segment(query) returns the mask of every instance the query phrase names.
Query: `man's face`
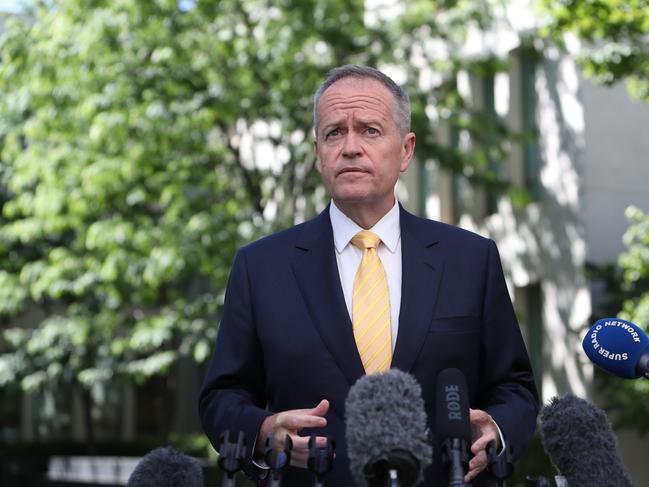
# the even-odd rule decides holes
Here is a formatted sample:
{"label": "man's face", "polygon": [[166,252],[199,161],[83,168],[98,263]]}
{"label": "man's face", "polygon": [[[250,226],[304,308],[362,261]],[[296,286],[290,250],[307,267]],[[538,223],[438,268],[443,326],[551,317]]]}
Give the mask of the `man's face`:
{"label": "man's face", "polygon": [[331,85],[321,96],[318,103],[316,143],[317,167],[332,197],[337,204],[370,204],[374,209],[387,211],[394,203],[394,187],[400,173],[408,168],[414,150],[415,136],[412,132],[402,136],[397,127],[394,116],[394,98],[388,89],[377,80],[367,79],[344,78]]}

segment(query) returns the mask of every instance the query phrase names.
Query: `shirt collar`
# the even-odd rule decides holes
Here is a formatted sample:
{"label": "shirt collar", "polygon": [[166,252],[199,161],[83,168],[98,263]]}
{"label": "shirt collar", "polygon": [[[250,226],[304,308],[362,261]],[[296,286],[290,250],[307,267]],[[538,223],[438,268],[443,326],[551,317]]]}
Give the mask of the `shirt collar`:
{"label": "shirt collar", "polygon": [[[392,253],[396,251],[400,236],[400,216],[398,203],[395,197],[395,205],[369,230],[377,235],[388,250]],[[334,242],[337,252],[341,253],[350,242],[353,236],[364,229],[339,210],[332,199],[329,212],[333,231]]]}

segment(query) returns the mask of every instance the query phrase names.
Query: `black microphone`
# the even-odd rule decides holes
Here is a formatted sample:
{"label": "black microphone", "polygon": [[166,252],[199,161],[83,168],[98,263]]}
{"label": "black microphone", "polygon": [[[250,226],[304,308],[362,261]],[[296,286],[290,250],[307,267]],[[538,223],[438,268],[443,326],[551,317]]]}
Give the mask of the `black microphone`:
{"label": "black microphone", "polygon": [[585,352],[592,362],[607,371],[620,377],[633,379],[643,376],[649,379],[649,338],[642,328],[630,322],[617,318],[605,318],[597,321],[590,329],[583,340],[582,345]]}
{"label": "black microphone", "polygon": [[600,409],[581,398],[569,394],[561,398],[553,398],[543,409],[541,415],[541,438],[543,446],[553,464],[566,479],[569,487],[632,487],[633,485],[624,467],[617,450],[617,442],[606,414]]}
{"label": "black microphone", "polygon": [[443,440],[443,461],[447,464],[449,471],[449,487],[465,487],[464,477],[467,470],[469,457],[469,450],[471,443],[471,427],[469,417],[468,390],[464,374],[457,368],[448,368],[439,373],[437,381],[436,408],[436,434]]}
{"label": "black microphone", "polygon": [[426,421],[426,415],[420,386],[414,377],[397,369],[392,369],[386,372],[362,376],[351,388],[345,403],[346,413],[346,436],[351,473],[359,487],[411,487],[421,481],[424,467],[432,462],[432,448]]}
{"label": "black microphone", "polygon": [[325,475],[332,469],[335,456],[335,441],[327,436],[325,446],[319,448],[316,443],[316,435],[311,435],[308,442],[309,452],[307,463],[308,468],[315,476],[315,480],[314,487],[322,487],[323,485]]}
{"label": "black microphone", "polygon": [[242,469],[242,463],[246,454],[246,445],[245,434],[243,431],[239,431],[236,442],[230,439],[230,430],[225,430],[220,437],[218,450],[219,456],[217,463],[219,467],[225,474],[222,481],[222,487],[235,487],[235,474]]}
{"label": "black microphone", "polygon": [[495,480],[497,487],[505,487],[505,482],[504,481],[512,475],[514,471],[514,465],[512,449],[510,444],[505,441],[506,445],[503,451],[499,453],[496,446],[496,442],[492,440],[488,444],[486,449],[488,461],[487,473]]}
{"label": "black microphone", "polygon": [[274,447],[274,434],[270,433],[267,437],[265,445],[265,460],[270,470],[270,474],[268,480],[268,487],[281,487],[282,474],[283,470],[290,462],[292,447],[292,441],[289,435],[286,435],[283,450],[276,450]]}
{"label": "black microphone", "polygon": [[129,477],[127,483],[127,487],[175,487],[181,485],[185,487],[203,487],[204,483],[202,468],[197,460],[172,447],[156,448],[145,455],[139,462]]}

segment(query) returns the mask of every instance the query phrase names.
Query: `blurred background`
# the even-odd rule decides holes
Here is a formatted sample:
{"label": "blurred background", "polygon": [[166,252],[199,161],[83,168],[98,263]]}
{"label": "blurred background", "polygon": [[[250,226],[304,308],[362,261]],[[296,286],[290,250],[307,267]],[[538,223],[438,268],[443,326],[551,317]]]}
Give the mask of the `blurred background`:
{"label": "blurred background", "polygon": [[[210,471],[205,484],[216,485],[214,453],[200,429],[196,398],[217,331],[227,277],[236,247],[306,219],[323,209],[328,200],[314,167],[311,96],[330,68],[347,62],[378,66],[406,88],[413,102],[413,129],[417,135],[416,161],[397,186],[400,199],[412,212],[477,231],[496,240],[543,399],[571,392],[605,408],[615,427],[623,459],[638,486],[648,484],[646,454],[649,426],[649,380],[623,380],[596,371],[581,349],[581,339],[595,319],[617,315],[648,329],[649,315],[649,6],[648,0],[495,0],[473,1],[355,0],[54,0],[0,3],[0,259],[0,483],[4,485],[123,485],[138,458],[154,447],[171,444],[199,458]],[[518,474],[554,474],[537,438],[517,467]]]}

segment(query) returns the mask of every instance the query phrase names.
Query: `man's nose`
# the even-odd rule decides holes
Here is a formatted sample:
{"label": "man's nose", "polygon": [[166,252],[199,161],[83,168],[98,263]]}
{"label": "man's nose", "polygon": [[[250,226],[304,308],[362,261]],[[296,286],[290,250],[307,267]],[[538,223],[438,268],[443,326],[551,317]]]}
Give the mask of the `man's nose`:
{"label": "man's nose", "polygon": [[343,157],[349,158],[353,158],[361,155],[361,151],[360,140],[358,136],[354,131],[351,130],[347,132],[345,137],[344,142],[342,153]]}

